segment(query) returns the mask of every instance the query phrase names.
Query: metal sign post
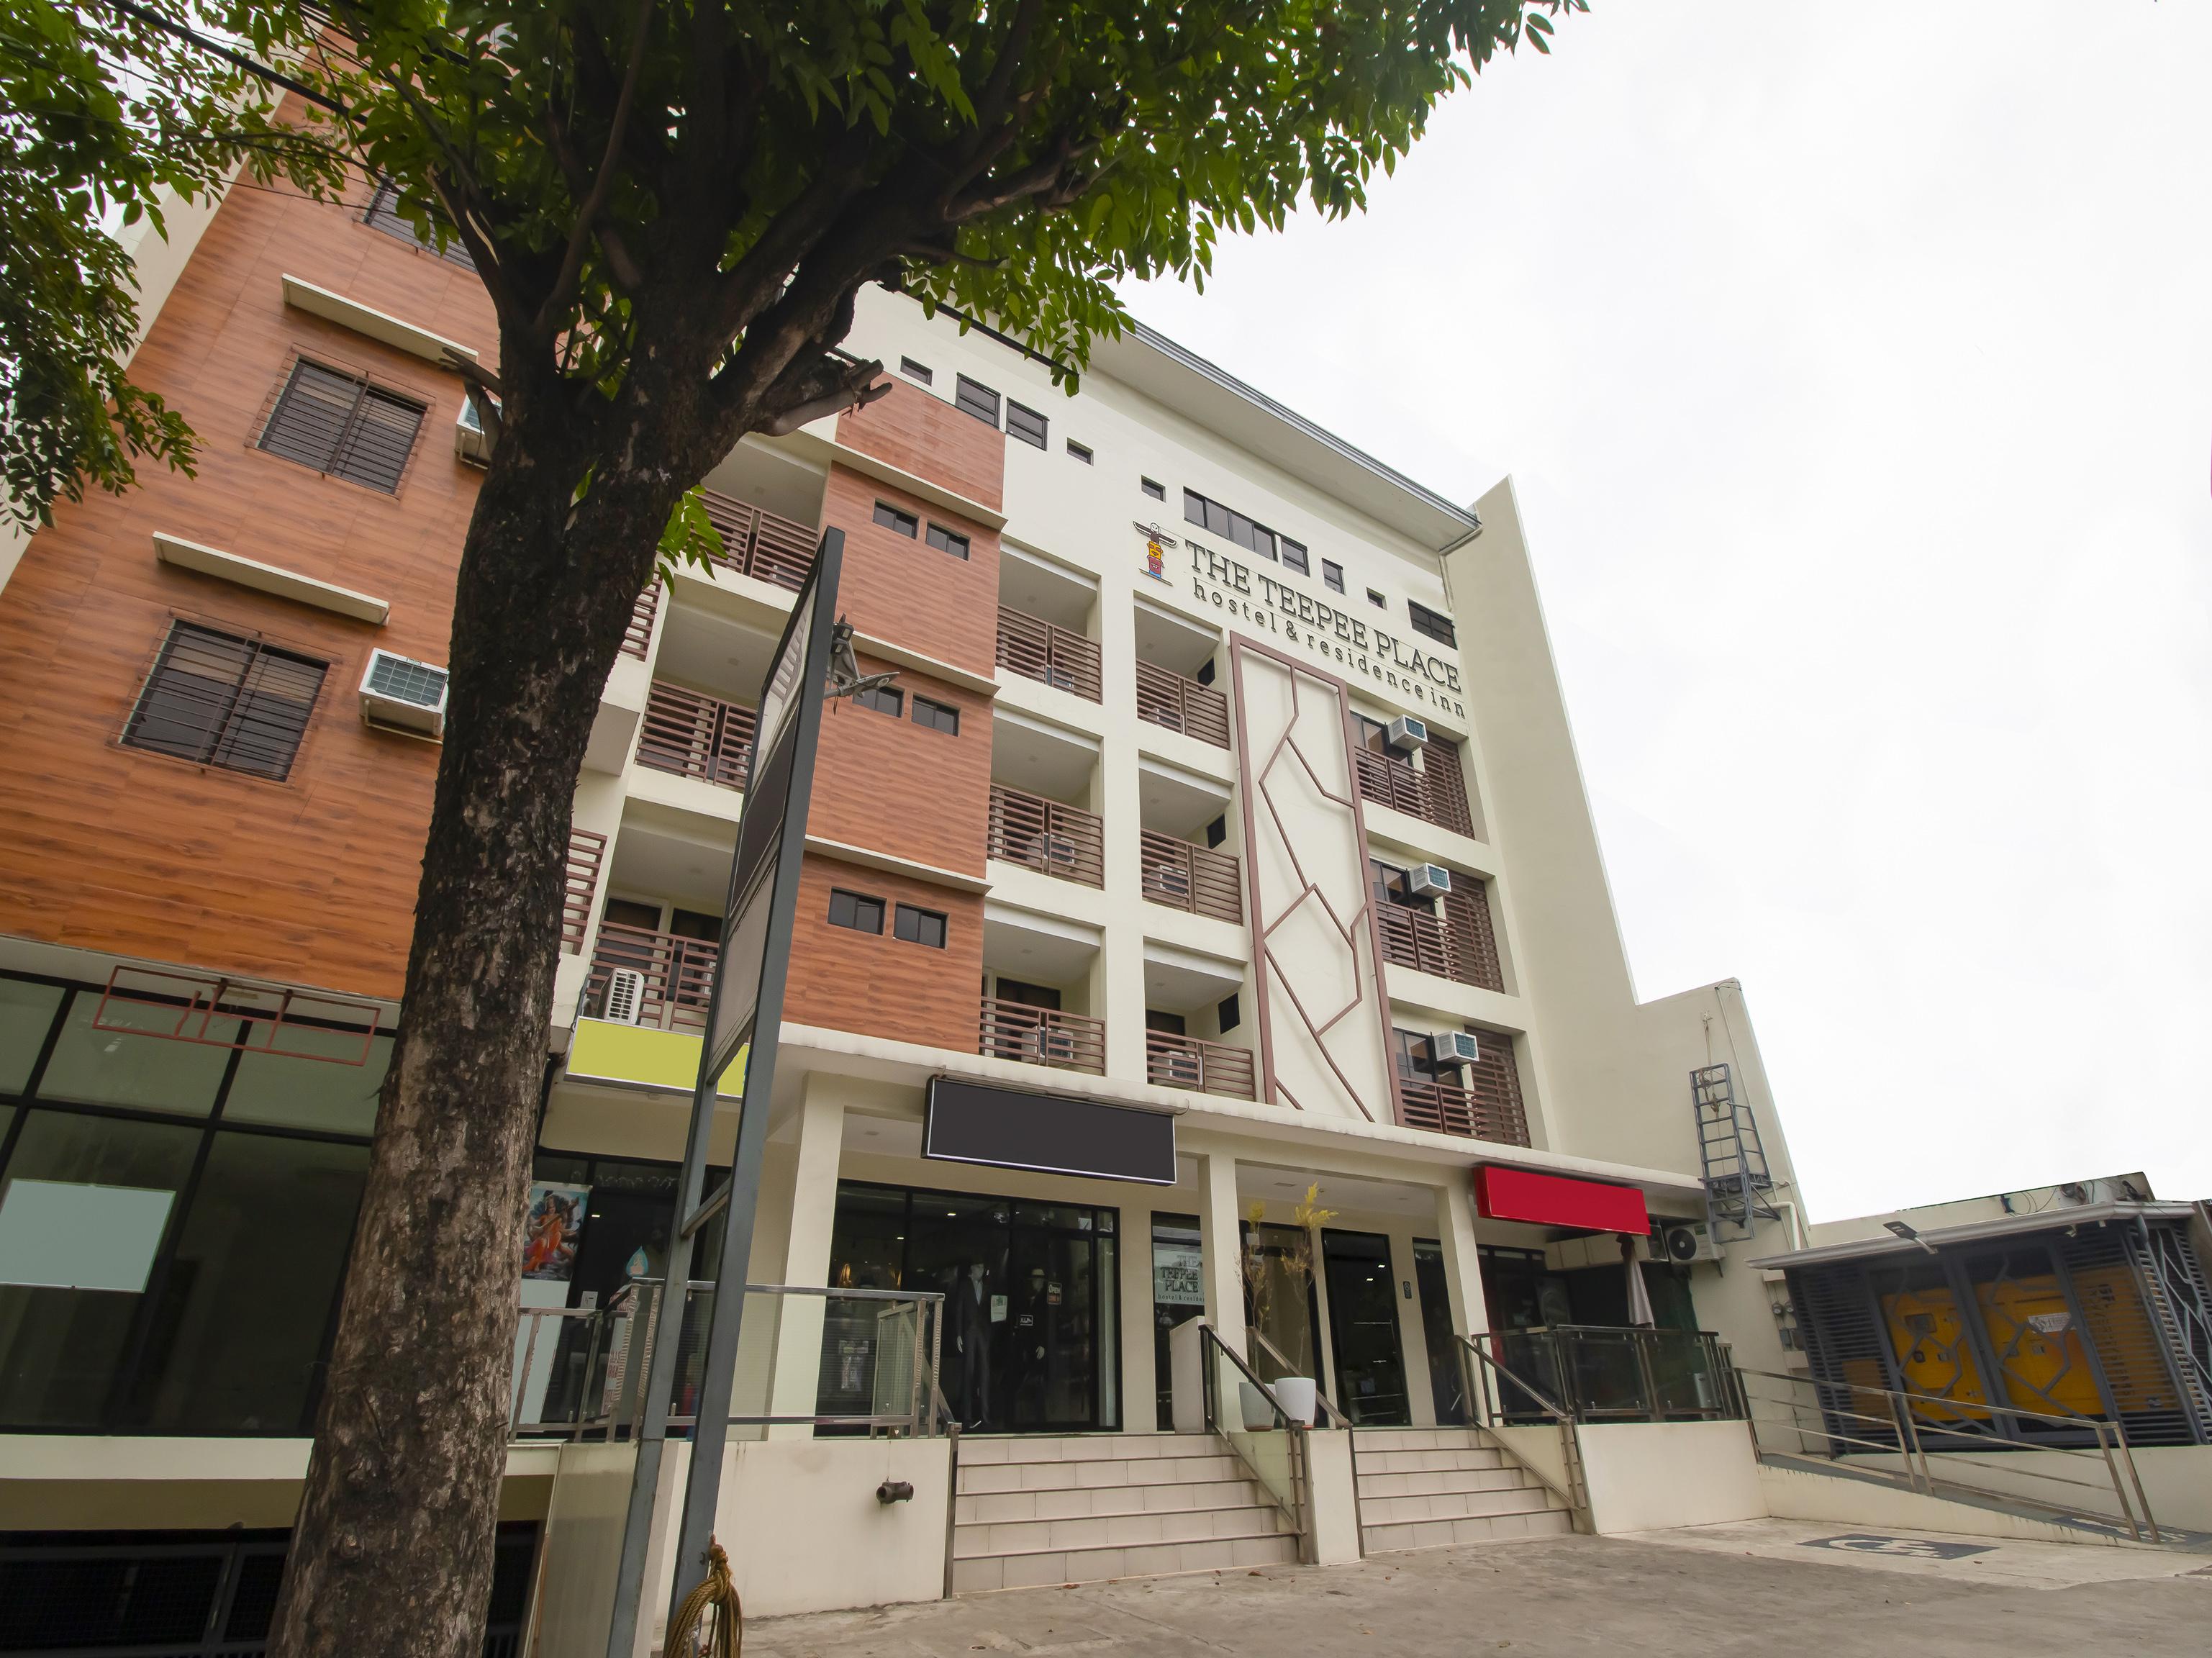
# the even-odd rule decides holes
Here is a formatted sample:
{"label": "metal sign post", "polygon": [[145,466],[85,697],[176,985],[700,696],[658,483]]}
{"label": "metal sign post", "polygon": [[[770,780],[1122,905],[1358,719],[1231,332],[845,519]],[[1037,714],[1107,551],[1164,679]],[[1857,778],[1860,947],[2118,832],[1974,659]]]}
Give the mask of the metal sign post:
{"label": "metal sign post", "polygon": [[[843,537],[835,527],[825,531],[763,684],[682,1172],[665,1282],[655,1304],[647,1388],[607,1646],[609,1658],[632,1658],[638,1650],[646,1553],[653,1521],[696,1238],[718,1212],[726,1216],[691,1440],[690,1473],[677,1540],[671,1618],[703,1565],[714,1521],[778,1046],[816,751],[828,678]],[[720,1077],[744,1053],[738,1135],[728,1181],[712,1198],[704,1198],[707,1152]]]}

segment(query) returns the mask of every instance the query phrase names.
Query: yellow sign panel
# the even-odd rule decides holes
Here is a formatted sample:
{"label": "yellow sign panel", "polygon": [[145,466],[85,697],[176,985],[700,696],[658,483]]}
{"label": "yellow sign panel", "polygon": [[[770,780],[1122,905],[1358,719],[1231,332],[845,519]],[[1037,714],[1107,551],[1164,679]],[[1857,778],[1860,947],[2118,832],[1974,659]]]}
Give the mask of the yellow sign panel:
{"label": "yellow sign panel", "polygon": [[[574,1028],[566,1063],[566,1075],[572,1080],[647,1087],[689,1095],[696,1084],[703,1042],[698,1035],[596,1019],[579,1018]],[[717,1093],[732,1099],[741,1096],[750,1048],[744,1046],[718,1082]]]}

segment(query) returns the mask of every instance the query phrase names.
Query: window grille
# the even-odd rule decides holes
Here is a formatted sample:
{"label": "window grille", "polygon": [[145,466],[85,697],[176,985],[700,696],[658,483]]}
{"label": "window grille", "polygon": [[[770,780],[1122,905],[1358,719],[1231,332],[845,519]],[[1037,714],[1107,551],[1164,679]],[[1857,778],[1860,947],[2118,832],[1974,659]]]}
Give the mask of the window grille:
{"label": "window grille", "polygon": [[441,248],[432,240],[426,240],[413,224],[398,211],[398,187],[388,179],[379,183],[362,221],[372,228],[439,257],[449,263],[474,271],[473,261],[465,245],[455,237]]}
{"label": "window grille", "polygon": [[423,404],[376,386],[365,379],[302,358],[295,361],[260,436],[259,448],[323,473],[395,495],[428,409]]}
{"label": "window grille", "polygon": [[121,740],[127,745],[277,780],[289,777],[329,665],[313,659],[266,646],[258,640],[179,620],[173,626],[128,720]]}

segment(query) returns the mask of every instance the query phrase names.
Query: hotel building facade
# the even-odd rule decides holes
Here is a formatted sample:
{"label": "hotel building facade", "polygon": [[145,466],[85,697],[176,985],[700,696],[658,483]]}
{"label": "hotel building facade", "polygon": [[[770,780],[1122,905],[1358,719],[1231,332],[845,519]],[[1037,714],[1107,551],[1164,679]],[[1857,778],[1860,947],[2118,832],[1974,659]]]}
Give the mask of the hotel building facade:
{"label": "hotel building facade", "polygon": [[[1741,991],[1732,981],[1640,1004],[1632,988],[1510,483],[1465,507],[1434,494],[1147,330],[1101,343],[1075,397],[1013,343],[871,292],[848,344],[884,361],[890,395],[776,440],[746,440],[707,480],[714,538],[638,599],[580,783],[522,1303],[494,1645],[600,1652],[640,1387],[629,1340],[662,1270],[763,675],[823,530],[844,532],[840,606],[873,688],[829,707],[818,750],[735,1409],[744,1418],[721,1512],[757,1612],[1765,1512],[1726,1364],[1791,1370],[1783,1272],[1749,1266],[1807,1242],[1792,1172]],[[482,450],[447,349],[495,355],[491,309],[466,263],[417,246],[377,194],[343,206],[240,189],[144,254],[148,329],[135,367],[200,434],[199,471],[61,509],[0,587],[0,1573],[181,1573],[206,1651],[255,1639],[296,1499],[402,986],[460,549]],[[1644,1356],[1641,1450],[1577,1471],[1495,1412],[1504,1333],[1642,1325],[1702,1344],[1668,1403]],[[1225,1351],[1267,1380],[1309,1376],[1324,1403],[1287,1505],[1218,1384],[1193,1393],[1181,1354]],[[49,1609],[76,1645],[186,1637],[100,1627],[90,1603]],[[710,1161],[729,1158],[735,1098],[717,1116]]]}

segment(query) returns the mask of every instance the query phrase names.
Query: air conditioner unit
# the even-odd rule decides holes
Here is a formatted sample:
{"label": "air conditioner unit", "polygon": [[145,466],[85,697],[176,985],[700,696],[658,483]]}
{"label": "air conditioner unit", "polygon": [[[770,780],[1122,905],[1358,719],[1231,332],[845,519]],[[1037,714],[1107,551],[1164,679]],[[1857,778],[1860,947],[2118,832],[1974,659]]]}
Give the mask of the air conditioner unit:
{"label": "air conditioner unit", "polygon": [[363,721],[437,738],[443,736],[449,677],[447,670],[378,649],[373,651],[360,689]]}
{"label": "air conditioner unit", "polygon": [[645,976],[642,971],[634,969],[615,969],[611,970],[601,1011],[601,1017],[607,1020],[632,1025],[638,1023],[645,985]]}
{"label": "air conditioner unit", "polygon": [[1476,1063],[1480,1058],[1477,1035],[1465,1030],[1448,1029],[1435,1032],[1429,1037],[1432,1061],[1437,1064],[1455,1066]]}
{"label": "air conditioner unit", "polygon": [[1452,890],[1451,873],[1446,867],[1431,864],[1413,866],[1407,873],[1407,886],[1408,892],[1415,896],[1434,897],[1449,894]]}
{"label": "air conditioner unit", "polygon": [[1663,1223],[1657,1240],[1665,1260],[1679,1265],[1720,1260],[1720,1253],[1705,1222],[1668,1221]]}
{"label": "air conditioner unit", "polygon": [[483,422],[477,408],[477,398],[489,395],[471,387],[465,392],[456,422],[454,446],[456,457],[465,462],[481,466],[488,466],[491,457],[492,440]]}
{"label": "air conditioner unit", "polygon": [[1401,752],[1409,752],[1423,746],[1428,742],[1428,733],[1425,721],[1416,717],[1401,715],[1391,720],[1387,729],[1386,740],[1389,748]]}

